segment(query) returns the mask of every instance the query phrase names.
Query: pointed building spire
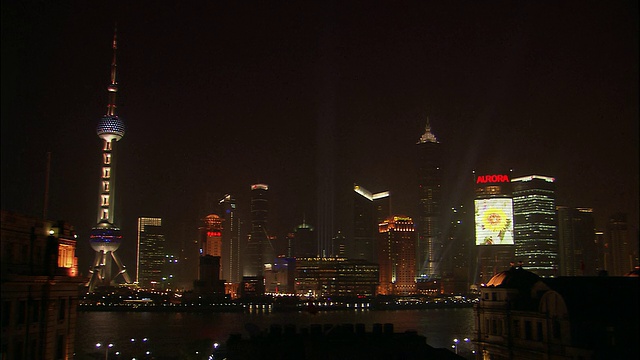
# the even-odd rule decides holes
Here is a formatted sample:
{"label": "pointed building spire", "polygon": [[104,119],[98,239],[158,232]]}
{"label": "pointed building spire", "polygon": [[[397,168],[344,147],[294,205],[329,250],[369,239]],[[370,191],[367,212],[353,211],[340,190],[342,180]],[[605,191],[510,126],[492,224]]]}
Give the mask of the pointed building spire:
{"label": "pointed building spire", "polygon": [[438,143],[438,141],[434,134],[431,132],[431,128],[429,118],[428,116],[425,128],[425,132],[420,138],[417,144],[420,144],[429,142],[434,143]]}
{"label": "pointed building spire", "polygon": [[117,42],[117,22],[114,28],[113,44],[112,42],[113,55],[111,67],[111,81],[108,87],[109,99],[108,104],[107,115],[113,116],[116,115],[116,96],[118,88],[117,86],[116,75],[117,64],[116,60]]}

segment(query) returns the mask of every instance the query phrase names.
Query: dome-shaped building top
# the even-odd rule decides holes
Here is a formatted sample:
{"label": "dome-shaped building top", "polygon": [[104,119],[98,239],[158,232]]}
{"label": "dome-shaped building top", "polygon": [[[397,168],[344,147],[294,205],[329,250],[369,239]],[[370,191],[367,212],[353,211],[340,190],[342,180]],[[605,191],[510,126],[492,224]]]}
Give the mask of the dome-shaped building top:
{"label": "dome-shaped building top", "polygon": [[534,273],[524,269],[520,266],[516,267],[514,266],[507,270],[494,275],[486,285],[488,287],[515,288],[521,289],[524,288],[531,288],[534,284],[540,280],[540,277]]}

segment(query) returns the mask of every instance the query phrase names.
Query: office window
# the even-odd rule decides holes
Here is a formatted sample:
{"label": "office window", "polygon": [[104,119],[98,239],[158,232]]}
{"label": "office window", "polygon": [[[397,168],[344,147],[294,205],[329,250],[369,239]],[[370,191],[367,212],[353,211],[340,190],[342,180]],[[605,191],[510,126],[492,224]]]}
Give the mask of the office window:
{"label": "office window", "polygon": [[542,322],[537,322],[537,340],[539,341],[543,341],[543,326]]}
{"label": "office window", "polygon": [[18,306],[17,320],[17,324],[21,325],[25,323],[26,319],[26,311],[27,309],[25,300],[21,300],[23,301],[19,301]]}
{"label": "office window", "polygon": [[61,321],[65,319],[66,313],[66,299],[60,299],[59,303],[58,314],[58,320]]}
{"label": "office window", "polygon": [[561,326],[560,321],[556,319],[557,320],[553,320],[552,324],[552,328],[553,336],[555,339],[560,339],[561,337]]}
{"label": "office window", "polygon": [[31,318],[30,322],[33,323],[35,323],[39,321],[40,313],[40,301],[36,300],[32,302],[31,307]]}
{"label": "office window", "polygon": [[11,313],[11,301],[3,301],[2,308],[2,327],[6,327],[10,325]]}
{"label": "office window", "polygon": [[528,340],[532,340],[533,336],[532,335],[532,325],[531,321],[525,321],[525,339]]}

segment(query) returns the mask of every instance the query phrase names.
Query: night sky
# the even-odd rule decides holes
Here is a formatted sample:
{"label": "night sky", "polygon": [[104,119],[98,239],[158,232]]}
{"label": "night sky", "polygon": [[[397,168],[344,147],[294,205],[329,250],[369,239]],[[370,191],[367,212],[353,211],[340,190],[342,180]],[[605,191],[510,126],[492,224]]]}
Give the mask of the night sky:
{"label": "night sky", "polygon": [[[120,251],[126,266],[134,266],[136,219],[140,216],[162,216],[171,250],[183,239],[194,239],[198,219],[212,210],[212,202],[226,193],[235,194],[241,214],[248,220],[250,184],[262,181],[270,185],[270,231],[281,238],[303,219],[316,223],[318,187],[335,192],[335,229],[345,226],[344,199],[354,181],[373,192],[391,190],[393,213],[416,216],[416,145],[428,118],[444,150],[443,167],[446,180],[447,206],[463,202],[472,188],[472,170],[494,173],[511,169],[514,176],[537,174],[556,177],[558,205],[594,207],[598,229],[604,229],[606,218],[617,212],[627,212],[633,236],[638,235],[638,94],[638,1],[631,1],[295,2],[228,2],[176,4],[171,2],[42,2],[2,1],[2,109],[1,208],[41,217],[43,210],[47,151],[52,153],[48,219],[65,219],[76,227],[81,270],[85,271],[93,256],[88,243],[89,230],[96,223],[101,142],[94,132],[98,121],[106,111],[113,29],[118,22],[118,113],[128,127],[125,137],[119,142],[116,217],[126,236]],[[328,177],[333,179],[328,187],[319,186]]]}

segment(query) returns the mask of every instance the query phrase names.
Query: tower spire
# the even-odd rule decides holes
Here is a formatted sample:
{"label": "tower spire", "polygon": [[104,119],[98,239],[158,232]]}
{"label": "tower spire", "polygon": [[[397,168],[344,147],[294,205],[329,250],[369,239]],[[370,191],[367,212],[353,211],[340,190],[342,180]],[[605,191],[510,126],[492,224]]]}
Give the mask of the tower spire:
{"label": "tower spire", "polygon": [[430,121],[428,115],[425,128],[425,132],[420,138],[417,144],[420,144],[429,142],[434,143],[438,143],[438,141],[434,134],[431,131]]}
{"label": "tower spire", "polygon": [[118,88],[117,87],[116,74],[117,64],[116,60],[117,44],[117,22],[114,28],[114,33],[112,45],[113,53],[111,68],[111,81],[108,87],[109,98],[108,105],[107,114],[105,115],[114,116],[116,113],[116,96]]}

